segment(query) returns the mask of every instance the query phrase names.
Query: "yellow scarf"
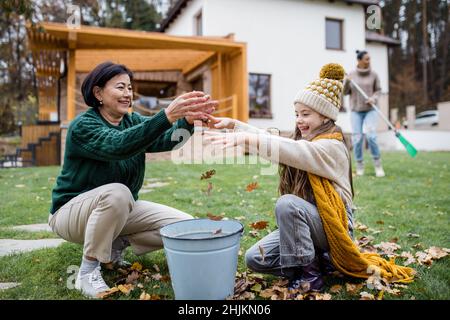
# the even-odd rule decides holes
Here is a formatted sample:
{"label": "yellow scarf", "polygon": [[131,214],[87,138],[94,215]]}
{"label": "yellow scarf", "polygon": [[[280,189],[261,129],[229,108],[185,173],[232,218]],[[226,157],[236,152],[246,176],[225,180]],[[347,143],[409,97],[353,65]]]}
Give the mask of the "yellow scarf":
{"label": "yellow scarf", "polygon": [[[358,248],[352,240],[348,233],[348,224],[346,210],[342,200],[328,179],[309,173],[308,174],[309,180],[312,187],[318,209],[330,248],[331,258],[334,265],[339,271],[347,275],[360,278],[379,277],[386,279],[389,282],[400,282],[405,283],[412,282],[415,271],[408,267],[396,265],[394,259],[387,261],[379,255],[375,253],[361,253]],[[343,141],[342,133],[333,133],[320,135],[313,139],[313,141],[320,139],[335,139]]]}

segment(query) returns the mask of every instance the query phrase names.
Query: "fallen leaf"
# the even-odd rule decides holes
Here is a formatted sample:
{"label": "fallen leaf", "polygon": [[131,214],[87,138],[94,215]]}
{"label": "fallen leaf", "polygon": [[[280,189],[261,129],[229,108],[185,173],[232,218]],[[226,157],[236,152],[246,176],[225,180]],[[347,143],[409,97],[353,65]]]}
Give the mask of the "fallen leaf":
{"label": "fallen leaf", "polygon": [[223,219],[223,216],[216,215],[210,214],[212,213],[207,213],[207,216],[210,220],[219,221]]}
{"label": "fallen leaf", "polygon": [[212,170],[206,171],[206,172],[202,174],[200,180],[206,179],[210,179],[216,172],[214,169]]}
{"label": "fallen leaf", "polygon": [[140,275],[138,271],[134,271],[132,272],[128,275],[126,280],[125,283],[127,284],[131,284],[135,282],[140,278]]}
{"label": "fallen leaf", "polygon": [[15,185],[16,188],[21,188],[25,187],[25,185],[21,184]]}
{"label": "fallen leaf", "polygon": [[98,294],[97,295],[98,298],[103,299],[119,291],[118,287],[114,287],[109,290],[102,292]]}
{"label": "fallen leaf", "polygon": [[380,244],[374,245],[374,247],[382,251],[381,254],[387,255],[389,257],[394,257],[398,255],[393,252],[401,248],[401,246],[395,243],[391,242],[381,242]]}
{"label": "fallen leaf", "polygon": [[133,270],[141,271],[143,267],[142,266],[139,262],[134,262],[131,267],[130,269]]}
{"label": "fallen leaf", "polygon": [[336,284],[338,285],[333,285],[330,289],[329,291],[332,293],[337,293],[342,289],[342,285]]}
{"label": "fallen leaf", "polygon": [[246,188],[247,193],[248,192],[251,192],[256,189],[258,188],[258,184],[257,182],[253,182],[249,184],[248,184]]}
{"label": "fallen leaf", "polygon": [[375,222],[378,224],[384,225],[384,221],[383,220],[379,220]]}
{"label": "fallen leaf", "polygon": [[245,216],[240,216],[233,218],[240,221],[241,220],[245,220],[246,219]]}
{"label": "fallen leaf", "polygon": [[426,253],[427,252],[417,251],[415,255],[417,259],[417,262],[421,265],[431,265],[432,263],[432,256]]}
{"label": "fallen leaf", "polygon": [[134,285],[130,284],[127,284],[123,285],[118,285],[117,288],[123,293],[127,295],[134,289]]}
{"label": "fallen leaf", "polygon": [[265,229],[268,225],[268,221],[259,221],[255,222],[250,224],[250,225],[253,229],[260,230]]}
{"label": "fallen leaf", "polygon": [[401,259],[402,258],[406,258],[407,259],[403,264],[404,266],[408,266],[409,264],[416,263],[416,259],[414,257],[410,252],[405,252],[405,251],[400,254]]}
{"label": "fallen leaf", "polygon": [[356,229],[360,230],[361,231],[365,231],[369,228],[365,225],[363,224],[361,224],[358,222],[356,222]]}
{"label": "fallen leaf", "polygon": [[140,296],[139,300],[151,300],[151,298],[150,294],[149,294],[144,291],[143,290]]}
{"label": "fallen leaf", "polygon": [[361,290],[361,289],[364,285],[364,283],[356,284],[346,283],[346,291],[351,294],[355,294]]}
{"label": "fallen leaf", "polygon": [[153,280],[160,281],[162,279],[162,275],[160,273],[156,273],[156,274],[151,275],[151,277]]}
{"label": "fallen leaf", "polygon": [[375,300],[375,298],[373,294],[368,293],[364,291],[362,292],[360,292],[360,296],[361,296],[360,300]]}
{"label": "fallen leaf", "polygon": [[213,231],[212,234],[212,235],[216,235],[221,233],[222,231],[222,229],[220,228],[218,229]]}
{"label": "fallen leaf", "polygon": [[357,245],[361,247],[367,246],[370,243],[374,240],[374,237],[370,236],[363,236],[357,240]]}
{"label": "fallen leaf", "polygon": [[156,272],[160,272],[160,269],[158,265],[156,264],[154,264],[153,267]]}
{"label": "fallen leaf", "polygon": [[425,250],[432,258],[433,260],[437,260],[447,256],[450,251],[450,249],[445,248],[441,248],[433,246],[426,250]]}
{"label": "fallen leaf", "polygon": [[279,279],[272,283],[273,286],[284,287],[288,285],[289,281],[288,279]]}
{"label": "fallen leaf", "polygon": [[315,296],[315,300],[331,300],[332,298],[332,296],[328,293],[320,294],[322,293],[316,293]]}

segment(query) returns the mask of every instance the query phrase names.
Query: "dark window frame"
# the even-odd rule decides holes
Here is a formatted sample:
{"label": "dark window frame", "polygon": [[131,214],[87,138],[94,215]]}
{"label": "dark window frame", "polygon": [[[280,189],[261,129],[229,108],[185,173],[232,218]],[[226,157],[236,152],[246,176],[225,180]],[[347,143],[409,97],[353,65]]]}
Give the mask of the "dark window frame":
{"label": "dark window frame", "polygon": [[197,36],[203,36],[203,20],[202,9],[200,9],[194,16],[194,35]]}
{"label": "dark window frame", "polygon": [[250,77],[253,76],[266,76],[269,78],[268,81],[268,96],[267,109],[266,113],[259,113],[254,110],[256,109],[252,109],[250,95],[250,91],[249,94],[249,118],[254,119],[271,119],[273,118],[272,111],[272,86],[271,82],[272,76],[271,74],[263,73],[250,72],[249,75],[249,90],[250,88]]}
{"label": "dark window frame", "polygon": [[[331,50],[344,51],[344,19],[342,19],[326,17],[325,20],[325,47],[327,50]],[[327,31],[327,21],[338,22],[340,26],[339,38],[340,36],[339,48],[331,47],[328,46],[327,36],[328,38]]]}

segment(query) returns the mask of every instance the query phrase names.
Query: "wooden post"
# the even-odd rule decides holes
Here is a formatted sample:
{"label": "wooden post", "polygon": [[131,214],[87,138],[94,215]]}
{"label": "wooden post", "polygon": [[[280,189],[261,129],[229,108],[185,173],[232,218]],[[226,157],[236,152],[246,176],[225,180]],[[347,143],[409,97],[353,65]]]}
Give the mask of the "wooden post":
{"label": "wooden post", "polygon": [[234,119],[238,119],[238,109],[237,96],[238,95],[234,94],[232,96],[232,118]]}
{"label": "wooden post", "polygon": [[407,117],[408,129],[414,129],[415,125],[415,106],[413,105],[406,107],[406,113]]}
{"label": "wooden post", "polygon": [[241,121],[248,122],[249,116],[249,105],[248,107],[249,102],[248,85],[249,85],[248,81],[247,62],[247,48],[244,44],[241,50],[240,65],[241,71],[240,69],[242,82],[240,85],[241,89],[239,105],[239,109],[240,113],[239,118]]}
{"label": "wooden post", "polygon": [[76,87],[76,65],[75,61],[76,50],[77,34],[74,30],[68,33],[68,48],[69,46],[68,55],[68,59],[67,82],[67,120],[70,121],[75,118],[76,114],[76,97],[75,93]]}
{"label": "wooden post", "polygon": [[75,104],[76,77],[75,60],[75,50],[69,50],[68,52],[69,56],[68,59],[67,82],[67,120],[70,121],[75,118],[76,109]]}

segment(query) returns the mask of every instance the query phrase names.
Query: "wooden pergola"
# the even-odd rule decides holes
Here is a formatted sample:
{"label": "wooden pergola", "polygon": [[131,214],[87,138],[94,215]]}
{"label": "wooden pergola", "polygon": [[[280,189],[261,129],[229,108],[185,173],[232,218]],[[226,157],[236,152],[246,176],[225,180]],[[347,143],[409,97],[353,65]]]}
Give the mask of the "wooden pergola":
{"label": "wooden pergola", "polygon": [[76,82],[77,73],[87,73],[100,63],[107,60],[127,65],[133,72],[176,71],[180,72],[184,75],[188,75],[205,65],[211,71],[211,94],[214,99],[224,100],[232,98],[234,102],[229,110],[224,110],[222,114],[236,118],[242,121],[248,121],[248,82],[246,58],[246,44],[234,41],[228,38],[202,37],[188,37],[174,36],[158,33],[86,26],[73,29],[64,24],[54,23],[42,23],[36,26],[29,25],[27,29],[30,48],[32,52],[37,73],[40,92],[39,101],[40,113],[44,113],[54,109],[56,101],[58,100],[55,83],[61,75],[61,61],[64,61],[66,76],[66,85],[65,91],[67,95],[66,103],[61,103],[60,108],[65,108],[65,119],[58,119],[64,122],[72,120],[77,114],[76,99],[79,89]]}

